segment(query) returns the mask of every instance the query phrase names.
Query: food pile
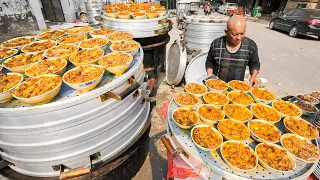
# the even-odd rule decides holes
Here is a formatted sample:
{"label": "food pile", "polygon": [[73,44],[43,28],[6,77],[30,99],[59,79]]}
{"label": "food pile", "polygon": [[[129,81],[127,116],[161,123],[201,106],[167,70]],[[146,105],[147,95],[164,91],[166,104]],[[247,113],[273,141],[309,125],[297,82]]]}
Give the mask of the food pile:
{"label": "food pile", "polygon": [[[35,36],[19,37],[3,42],[0,47],[0,67],[5,69],[0,76],[1,89],[0,96],[0,102],[4,103],[11,100],[13,97],[24,103],[34,105],[51,102],[59,92],[62,82],[71,88],[84,92],[94,89],[101,82],[105,70],[117,76],[122,74],[129,69],[135,55],[139,50],[140,44],[132,39],[133,35],[126,32],[117,32],[107,28],[97,29],[87,26],[82,27],[76,27],[68,29],[46,31]],[[115,43],[114,48],[120,52],[109,53],[105,50],[114,44],[111,43]],[[130,52],[133,48],[136,50],[134,55]],[[25,74],[28,78],[21,79]]]}
{"label": "food pile", "polygon": [[156,18],[160,16],[164,16],[166,12],[166,8],[165,7],[155,3],[144,3],[128,2],[124,4],[119,4],[107,5],[102,9],[106,11],[105,12],[106,16],[110,18],[127,19],[151,19]]}
{"label": "food pile", "polygon": [[[212,151],[219,148],[222,159],[233,169],[241,171],[252,171],[259,163],[269,170],[285,173],[294,170],[297,160],[312,163],[317,162],[320,158],[319,148],[308,140],[314,140],[319,136],[319,132],[317,128],[307,121],[301,118],[302,113],[302,109],[309,112],[318,112],[317,107],[312,104],[319,94],[315,92],[311,95],[297,96],[300,100],[293,103],[286,101],[276,99],[276,95],[266,89],[258,88],[252,88],[244,82],[236,80],[226,83],[221,80],[214,79],[203,82],[205,84],[197,83],[189,83],[185,85],[185,92],[181,92],[175,95],[174,102],[177,106],[171,118],[176,125],[183,129],[192,129],[189,132],[191,138],[196,147],[204,151]],[[258,145],[247,145],[243,142],[251,142],[250,136]],[[278,129],[277,124],[282,124],[286,131]],[[281,143],[281,146],[274,143]],[[227,140],[223,143],[223,139]]]}

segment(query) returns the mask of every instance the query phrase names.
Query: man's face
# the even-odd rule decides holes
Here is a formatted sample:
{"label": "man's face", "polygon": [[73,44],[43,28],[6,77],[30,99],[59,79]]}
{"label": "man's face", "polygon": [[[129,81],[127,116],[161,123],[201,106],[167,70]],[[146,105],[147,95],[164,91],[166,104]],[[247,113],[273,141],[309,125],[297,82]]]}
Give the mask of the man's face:
{"label": "man's face", "polygon": [[246,32],[246,28],[244,27],[238,27],[236,28],[230,28],[229,30],[225,30],[226,36],[227,34],[228,42],[234,45],[239,45],[241,43],[245,36]]}

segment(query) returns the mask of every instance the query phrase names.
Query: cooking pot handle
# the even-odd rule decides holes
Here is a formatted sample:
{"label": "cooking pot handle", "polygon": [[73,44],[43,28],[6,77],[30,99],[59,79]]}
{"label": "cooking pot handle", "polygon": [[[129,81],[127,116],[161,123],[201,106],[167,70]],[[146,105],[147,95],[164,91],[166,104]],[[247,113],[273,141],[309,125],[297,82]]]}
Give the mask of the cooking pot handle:
{"label": "cooking pot handle", "polygon": [[121,100],[125,98],[133,92],[137,90],[140,86],[140,84],[133,79],[131,78],[130,77],[129,82],[130,86],[125,89],[125,90],[118,94],[114,92],[110,91],[102,95],[100,95],[100,100],[103,102],[107,100],[108,99],[112,98],[117,100]]}
{"label": "cooking pot handle", "polygon": [[147,88],[147,92],[150,94],[151,94],[153,89],[156,82],[156,79],[155,78],[151,78],[148,84]]}
{"label": "cooking pot handle", "polygon": [[166,136],[167,135],[165,135],[161,137],[161,140],[170,154],[171,154],[176,151],[172,145],[170,141]]}
{"label": "cooking pot handle", "polygon": [[88,166],[84,167],[81,167],[74,169],[64,172],[61,173],[59,178],[60,180],[64,180],[76,177],[90,173],[90,167]]}
{"label": "cooking pot handle", "polygon": [[116,100],[121,100],[125,98],[133,92],[137,90],[140,86],[141,85],[137,82],[135,82],[125,90],[119,94],[117,95],[121,98],[119,99]]}

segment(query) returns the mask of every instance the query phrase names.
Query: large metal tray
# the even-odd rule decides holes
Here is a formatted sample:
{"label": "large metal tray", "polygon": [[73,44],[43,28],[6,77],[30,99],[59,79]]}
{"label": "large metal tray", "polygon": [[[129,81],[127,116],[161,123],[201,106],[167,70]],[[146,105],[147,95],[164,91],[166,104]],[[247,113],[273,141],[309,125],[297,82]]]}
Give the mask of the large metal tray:
{"label": "large metal tray", "polygon": [[[172,100],[169,105],[168,109],[167,130],[173,135],[170,139],[171,143],[175,149],[183,149],[185,154],[181,157],[197,172],[198,172],[201,177],[205,179],[220,179],[222,178],[239,180],[250,179],[262,180],[265,179],[280,179],[287,180],[291,179],[300,180],[305,179],[314,171],[317,166],[318,162],[314,163],[307,163],[297,162],[296,168],[294,172],[285,173],[281,173],[268,170],[264,168],[259,164],[257,168],[251,171],[247,172],[242,172],[231,169],[222,159],[221,154],[219,150],[211,151],[210,153],[199,149],[195,146],[190,136],[190,131],[186,130],[180,129],[172,119],[172,114],[175,109],[178,108],[177,104]],[[253,150],[258,143],[250,137],[247,141],[242,141],[249,145]],[[277,128],[283,133],[285,133],[284,125],[281,119],[280,123],[276,124]],[[317,140],[313,140],[312,143],[318,146]]]}

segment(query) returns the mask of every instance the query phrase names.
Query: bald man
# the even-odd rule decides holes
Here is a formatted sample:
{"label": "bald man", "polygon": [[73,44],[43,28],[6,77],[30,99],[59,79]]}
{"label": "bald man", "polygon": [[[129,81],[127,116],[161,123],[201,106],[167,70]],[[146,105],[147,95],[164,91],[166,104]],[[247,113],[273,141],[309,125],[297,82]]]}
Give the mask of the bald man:
{"label": "bald man", "polygon": [[240,16],[232,16],[227,23],[227,28],[225,31],[225,36],[215,39],[212,43],[207,57],[206,64],[207,75],[211,75],[214,74],[224,81],[228,82],[232,80],[244,80],[245,71],[248,64],[251,76],[249,82],[252,87],[256,87],[258,84],[256,77],[260,69],[260,65],[257,46],[255,42],[249,38],[245,37],[246,31],[246,21],[244,17]]}

